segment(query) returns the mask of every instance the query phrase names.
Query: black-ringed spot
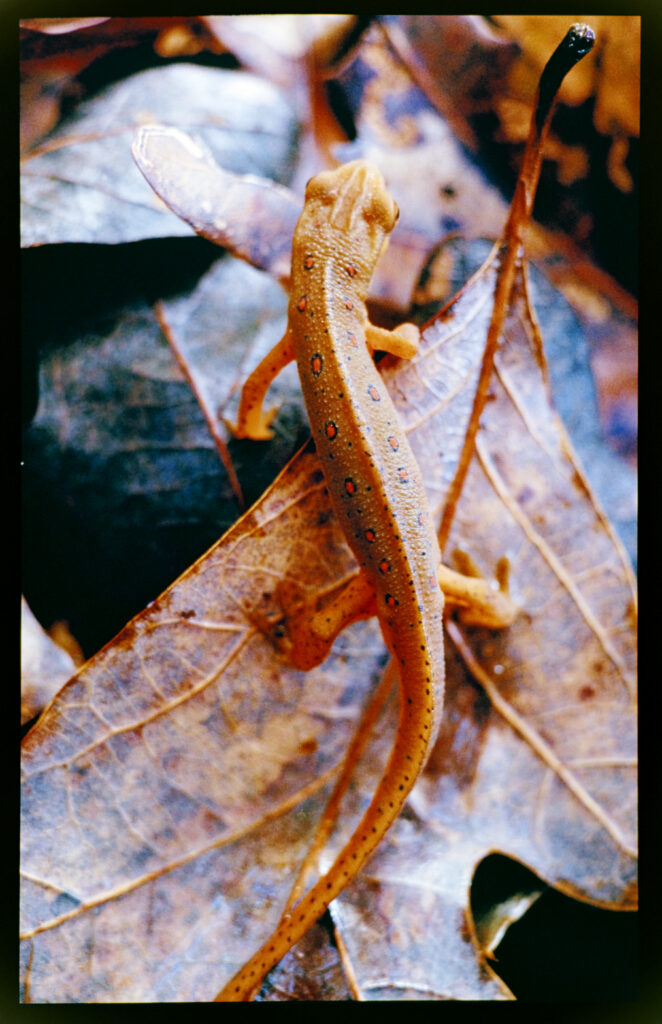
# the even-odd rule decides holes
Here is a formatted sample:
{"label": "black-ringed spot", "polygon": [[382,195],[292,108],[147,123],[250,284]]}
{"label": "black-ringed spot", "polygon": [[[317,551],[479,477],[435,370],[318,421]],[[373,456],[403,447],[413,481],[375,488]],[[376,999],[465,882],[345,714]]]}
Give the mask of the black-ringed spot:
{"label": "black-ringed spot", "polygon": [[373,401],[378,402],[382,399],[378,389],[375,385],[372,384],[368,386],[367,391],[368,394]]}
{"label": "black-ringed spot", "polygon": [[322,373],[323,365],[323,356],[319,353],[317,353],[312,356],[311,361],[311,370],[314,376],[318,376]]}
{"label": "black-ringed spot", "polygon": [[338,434],[338,429],[336,424],[332,421],[327,421],[324,428],[325,433],[328,439],[332,440],[336,438]]}
{"label": "black-ringed spot", "polygon": [[299,299],[296,305],[299,312],[304,312],[307,307],[307,296],[303,294]]}

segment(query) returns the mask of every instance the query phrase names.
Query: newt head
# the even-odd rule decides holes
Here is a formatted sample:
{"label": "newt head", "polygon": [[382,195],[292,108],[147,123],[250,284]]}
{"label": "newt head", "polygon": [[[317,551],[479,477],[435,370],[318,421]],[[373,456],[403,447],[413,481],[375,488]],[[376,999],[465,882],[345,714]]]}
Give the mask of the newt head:
{"label": "newt head", "polygon": [[398,206],[387,191],[381,172],[372,164],[363,160],[356,160],[332,170],[322,172],[311,178],[307,185],[305,195],[306,207],[316,211],[317,217],[321,214],[331,228],[345,234],[367,234],[379,253],[384,238],[393,228],[399,216]]}

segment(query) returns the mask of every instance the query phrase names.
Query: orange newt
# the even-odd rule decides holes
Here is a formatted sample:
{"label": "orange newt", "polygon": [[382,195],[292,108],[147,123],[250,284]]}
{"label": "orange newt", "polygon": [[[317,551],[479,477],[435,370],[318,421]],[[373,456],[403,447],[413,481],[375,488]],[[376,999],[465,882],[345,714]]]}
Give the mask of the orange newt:
{"label": "orange newt", "polygon": [[358,827],[329,869],[285,915],[270,938],[224,987],[217,1000],[249,999],[264,976],[309,928],[366,862],[398,815],[427,758],[440,726],[444,690],[443,599],[437,572],[463,579],[440,565],[441,557],[420,471],[383,380],[373,362],[371,348],[411,357],[417,350],[418,330],[409,323],[390,333],[367,322],[366,299],[373,270],[399,214],[378,170],[362,160],[314,176],[307,185],[304,208],[294,233],[288,325],[284,337],[243,386],[236,435],[267,439],[273,412],[265,413],[261,406],[270,382],[283,366],[296,357],[307,410],[333,508],[361,570],[330,609],[313,616],[301,634],[301,645],[309,643],[312,653],[298,652],[297,663],[309,666],[323,659],[334,636],[348,621],[376,613],[387,646],[399,668],[400,716],[394,745],[386,770]]}

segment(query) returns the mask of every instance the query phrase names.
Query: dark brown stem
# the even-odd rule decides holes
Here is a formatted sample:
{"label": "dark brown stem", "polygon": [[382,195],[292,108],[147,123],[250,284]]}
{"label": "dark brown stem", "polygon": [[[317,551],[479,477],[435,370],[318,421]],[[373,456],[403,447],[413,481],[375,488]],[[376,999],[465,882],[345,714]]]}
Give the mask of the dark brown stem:
{"label": "dark brown stem", "polygon": [[[573,24],[543,69],[536,96],[534,110],[521,170],[498,254],[499,266],[494,294],[493,313],[488,331],[480,373],[476,388],[472,411],[454,478],[449,489],[438,536],[442,555],[449,536],[455,511],[475,449],[475,442],[482,412],[488,397],[496,353],[508,310],[518,261],[521,257],[523,232],[531,214],[542,163],[542,154],[558,90],[565,75],[593,46],[595,37],[592,29],[582,24]],[[494,250],[489,260],[494,258]]]}
{"label": "dark brown stem", "polygon": [[540,131],[552,112],[554,101],[564,77],[593,47],[596,35],[588,25],[577,23],[571,26],[566,35],[545,66],[540,80],[534,120]]}
{"label": "dark brown stem", "polygon": [[531,214],[540,173],[544,145],[547,137],[558,91],[565,76],[593,47],[595,40],[594,32],[589,26],[578,23],[572,25],[543,69],[534,103],[534,109],[522,166],[506,229],[506,236],[520,240],[525,226]]}

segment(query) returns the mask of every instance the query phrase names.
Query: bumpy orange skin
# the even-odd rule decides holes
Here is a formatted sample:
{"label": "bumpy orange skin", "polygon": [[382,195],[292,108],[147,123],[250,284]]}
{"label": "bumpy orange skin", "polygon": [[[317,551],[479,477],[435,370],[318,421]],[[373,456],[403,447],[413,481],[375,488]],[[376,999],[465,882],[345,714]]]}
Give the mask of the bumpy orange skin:
{"label": "bumpy orange skin", "polygon": [[439,727],[443,701],[444,665],[442,623],[443,597],[436,576],[440,555],[420,472],[386,388],[373,363],[365,338],[367,319],[365,301],[374,267],[397,218],[397,207],[388,194],[379,171],[361,160],[316,176],[308,183],[304,208],[294,234],[288,333],[296,357],[308,414],[335,512],[369,586],[384,638],[399,668],[401,703],[399,724],[390,761],[363,819],[331,868],[284,918],[272,936],[220,993],[218,1000],[248,999],[262,978],[315,921],[370,856],[401,809],[424,764]]}

